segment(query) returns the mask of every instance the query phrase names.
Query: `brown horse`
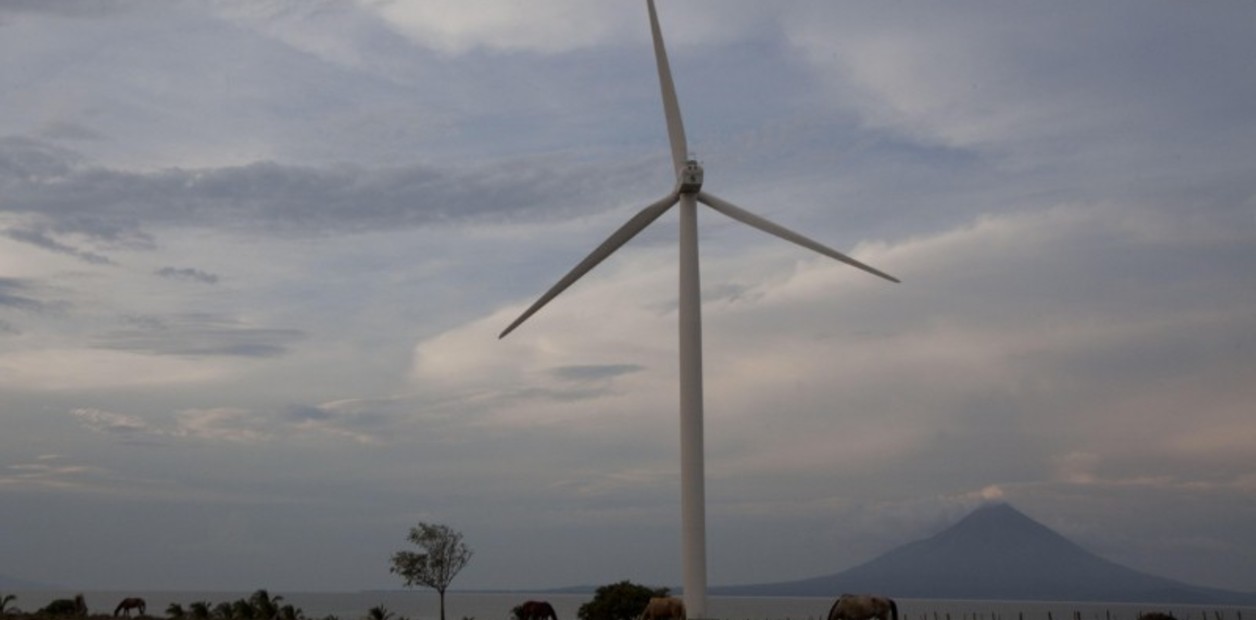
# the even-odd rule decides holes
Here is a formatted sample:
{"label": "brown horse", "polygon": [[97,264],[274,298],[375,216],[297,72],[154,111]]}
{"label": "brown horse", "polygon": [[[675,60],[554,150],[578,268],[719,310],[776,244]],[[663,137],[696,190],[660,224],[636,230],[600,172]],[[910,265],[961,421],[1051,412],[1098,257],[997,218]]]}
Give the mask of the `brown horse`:
{"label": "brown horse", "polygon": [[868,595],[860,595],[844,594],[835,601],[828,614],[828,620],[868,620],[874,618],[881,620],[898,620],[898,611],[896,603],[891,598]]}
{"label": "brown horse", "polygon": [[641,618],[643,620],[686,620],[686,610],[682,600],[675,597],[652,597],[649,601],[645,609]]}
{"label": "brown horse", "polygon": [[132,597],[130,598],[124,598],[115,609],[114,614],[115,617],[122,614],[130,618],[130,611],[133,609],[137,610],[137,616],[143,616],[146,612],[146,603],[144,599]]}
{"label": "brown horse", "polygon": [[539,601],[529,600],[512,609],[516,620],[557,620],[557,616],[551,604],[545,601]]}

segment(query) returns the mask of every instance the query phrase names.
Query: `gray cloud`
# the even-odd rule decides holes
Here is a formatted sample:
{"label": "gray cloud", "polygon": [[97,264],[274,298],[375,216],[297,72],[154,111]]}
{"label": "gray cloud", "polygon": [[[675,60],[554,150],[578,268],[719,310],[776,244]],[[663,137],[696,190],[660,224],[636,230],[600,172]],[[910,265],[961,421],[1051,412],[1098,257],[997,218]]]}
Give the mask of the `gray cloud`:
{"label": "gray cloud", "polygon": [[64,17],[96,17],[127,9],[137,3],[133,0],[121,0],[110,2],[102,2],[95,0],[59,0],[55,2],[49,2],[41,0],[8,0],[0,5],[0,20],[7,13],[44,13]]}
{"label": "gray cloud", "polygon": [[24,229],[11,229],[4,232],[7,236],[14,240],[34,245],[52,252],[70,256],[91,264],[102,265],[109,265],[114,263],[108,257],[58,242],[50,237],[43,231]]}
{"label": "gray cloud", "polygon": [[80,158],[72,151],[58,147],[47,142],[19,136],[0,136],[0,187],[8,187],[13,184],[24,182],[35,182],[67,175]]}
{"label": "gray cloud", "polygon": [[380,443],[390,440],[390,432],[398,414],[408,404],[409,398],[373,398],[336,401],[314,405],[305,404],[290,406],[280,414],[280,420],[298,430],[328,436],[348,439],[357,443]]}
{"label": "gray cloud", "polygon": [[[348,164],[322,167],[298,166],[267,162],[217,168],[135,172],[83,165],[76,156],[31,140],[0,140],[0,186],[7,190],[0,198],[0,210],[34,219],[48,229],[139,247],[152,247],[151,228],[207,227],[242,232],[260,231],[281,235],[316,235],[379,231],[448,224],[514,220],[526,213],[543,218],[592,205],[607,205],[611,192],[640,178],[640,163],[612,168],[601,164],[562,165],[554,161],[525,160],[498,162],[492,166],[443,168],[422,164],[390,168],[366,168]],[[37,229],[10,231],[10,237],[97,263],[108,259],[59,244]]]}
{"label": "gray cloud", "polygon": [[298,422],[323,422],[329,420],[333,417],[332,413],[324,409],[317,406],[303,405],[289,407],[284,416],[286,419]]}
{"label": "gray cloud", "polygon": [[37,280],[20,278],[13,278],[0,276],[0,309],[5,308],[41,315],[61,316],[73,305],[63,299],[49,298],[46,286]]}
{"label": "gray cloud", "polygon": [[592,381],[610,379],[624,375],[642,371],[645,367],[635,364],[604,364],[602,365],[587,365],[565,366],[552,369],[551,373],[555,378],[573,381]]}
{"label": "gray cloud", "polygon": [[32,297],[27,296],[27,292],[31,289],[31,285],[24,279],[0,277],[0,306],[34,312],[46,309],[46,304]]}
{"label": "gray cloud", "polygon": [[99,133],[81,124],[65,121],[53,121],[41,128],[38,132],[40,136],[51,140],[94,141],[104,139]]}
{"label": "gray cloud", "polygon": [[111,331],[96,338],[95,346],[99,348],[140,352],[158,355],[201,356],[275,357],[288,353],[290,345],[304,338],[307,334],[297,329],[254,327],[227,316],[204,313],[185,313],[179,315],[160,317],[133,317],[129,319],[130,328]]}
{"label": "gray cloud", "polygon": [[219,280],[219,276],[215,274],[192,268],[176,268],[167,266],[156,270],[154,274],[164,278],[170,279],[208,284],[217,284]]}

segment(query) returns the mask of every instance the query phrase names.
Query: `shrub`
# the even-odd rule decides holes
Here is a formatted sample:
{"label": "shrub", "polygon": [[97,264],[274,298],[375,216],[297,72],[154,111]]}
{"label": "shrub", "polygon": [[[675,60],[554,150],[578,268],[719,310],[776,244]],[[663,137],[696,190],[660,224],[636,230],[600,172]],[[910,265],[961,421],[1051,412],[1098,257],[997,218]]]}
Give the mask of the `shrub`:
{"label": "shrub", "polygon": [[669,588],[649,588],[626,580],[620,582],[599,587],[596,592],[593,600],[582,605],[578,611],[579,620],[636,620],[643,612],[650,598],[668,596]]}

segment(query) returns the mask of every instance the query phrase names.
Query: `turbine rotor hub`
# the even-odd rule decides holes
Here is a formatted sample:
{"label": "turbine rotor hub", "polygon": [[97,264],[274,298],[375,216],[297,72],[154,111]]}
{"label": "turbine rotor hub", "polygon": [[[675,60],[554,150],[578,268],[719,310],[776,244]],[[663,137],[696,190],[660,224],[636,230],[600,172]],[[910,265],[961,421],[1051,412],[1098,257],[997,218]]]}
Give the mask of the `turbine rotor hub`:
{"label": "turbine rotor hub", "polygon": [[688,160],[680,173],[678,180],[679,189],[679,193],[695,193],[699,192],[703,183],[704,171],[700,164],[695,160]]}

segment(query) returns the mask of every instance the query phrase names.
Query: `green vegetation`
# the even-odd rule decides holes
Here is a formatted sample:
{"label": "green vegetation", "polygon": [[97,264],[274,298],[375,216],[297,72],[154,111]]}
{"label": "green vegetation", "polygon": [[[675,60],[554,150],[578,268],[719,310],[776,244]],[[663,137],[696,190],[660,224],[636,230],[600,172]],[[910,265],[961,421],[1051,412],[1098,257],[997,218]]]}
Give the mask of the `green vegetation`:
{"label": "green vegetation", "polygon": [[597,589],[593,600],[580,606],[578,616],[580,620],[635,620],[641,616],[650,598],[668,596],[669,588],[650,588],[625,580],[618,583],[602,586]]}
{"label": "green vegetation", "polygon": [[446,525],[421,523],[411,528],[408,537],[409,542],[418,546],[423,552],[399,551],[392,556],[390,572],[401,575],[406,586],[423,585],[434,589],[439,593],[440,620],[445,620],[445,592],[452,580],[470,560],[472,552],[462,541],[462,534]]}
{"label": "green vegetation", "polygon": [[403,617],[398,618],[394,613],[382,605],[378,605],[369,609],[367,614],[364,620],[408,620],[407,618]]}
{"label": "green vegetation", "polygon": [[17,599],[16,595],[10,594],[0,594],[0,616],[8,613],[9,609],[8,605]]}
{"label": "green vegetation", "polygon": [[[215,604],[207,601],[196,601],[185,606],[179,603],[172,603],[165,609],[165,617],[171,620],[315,620],[305,616],[302,610],[289,604],[281,604],[283,597],[270,595],[267,590],[261,588],[245,599]],[[72,599],[57,599],[32,614],[23,614],[7,606],[14,598],[12,594],[0,598],[5,620],[16,620],[75,617],[91,620],[115,618],[108,614],[89,614],[81,594]],[[318,620],[339,620],[332,615]],[[138,618],[152,618],[141,614]]]}
{"label": "green vegetation", "polygon": [[86,616],[88,612],[83,594],[78,594],[72,599],[58,599],[54,600],[37,612],[42,615],[51,616]]}

